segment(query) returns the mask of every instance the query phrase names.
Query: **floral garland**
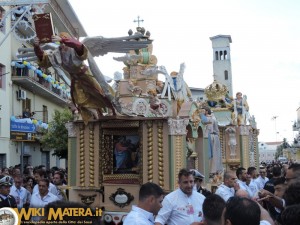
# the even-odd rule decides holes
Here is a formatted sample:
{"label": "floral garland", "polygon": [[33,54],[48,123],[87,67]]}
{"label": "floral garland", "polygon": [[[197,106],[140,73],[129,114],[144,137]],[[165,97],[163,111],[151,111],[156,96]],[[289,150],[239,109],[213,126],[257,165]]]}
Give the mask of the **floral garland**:
{"label": "floral garland", "polygon": [[42,72],[42,71],[38,69],[34,66],[30,64],[30,63],[26,61],[22,61],[22,64],[18,63],[20,62],[13,61],[11,64],[12,67],[21,68],[21,69],[26,67],[31,70],[32,70],[36,73],[38,77],[40,77],[44,78],[47,82],[51,83],[53,88],[56,88],[62,90],[69,98],[70,96],[70,91],[66,89],[66,85],[65,84],[61,84],[57,81],[54,80],[51,75],[47,75]]}

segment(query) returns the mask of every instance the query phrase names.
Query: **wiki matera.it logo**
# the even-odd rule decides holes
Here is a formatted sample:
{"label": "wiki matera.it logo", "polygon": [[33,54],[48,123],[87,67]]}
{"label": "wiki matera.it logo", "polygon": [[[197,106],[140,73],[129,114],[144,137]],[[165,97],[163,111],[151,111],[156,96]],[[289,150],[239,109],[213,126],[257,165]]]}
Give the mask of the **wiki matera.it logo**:
{"label": "wiki matera.it logo", "polygon": [[19,223],[19,219],[17,213],[11,208],[7,208],[5,207],[0,209],[0,225],[18,225]]}

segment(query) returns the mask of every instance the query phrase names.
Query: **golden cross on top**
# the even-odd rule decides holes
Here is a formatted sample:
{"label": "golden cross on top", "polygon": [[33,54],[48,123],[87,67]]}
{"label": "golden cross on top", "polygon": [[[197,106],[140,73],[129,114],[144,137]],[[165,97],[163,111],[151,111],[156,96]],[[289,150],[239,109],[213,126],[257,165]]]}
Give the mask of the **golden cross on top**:
{"label": "golden cross on top", "polygon": [[135,22],[139,23],[138,24],[138,27],[140,27],[140,22],[144,22],[144,20],[139,18],[141,17],[139,16],[138,15],[137,20],[132,21]]}

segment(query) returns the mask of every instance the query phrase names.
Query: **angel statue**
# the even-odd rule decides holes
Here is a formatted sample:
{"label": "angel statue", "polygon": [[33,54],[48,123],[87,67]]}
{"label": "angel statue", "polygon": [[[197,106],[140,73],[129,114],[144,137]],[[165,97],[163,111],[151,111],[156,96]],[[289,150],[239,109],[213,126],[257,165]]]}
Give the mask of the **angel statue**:
{"label": "angel statue", "polygon": [[189,99],[192,95],[192,94],[187,84],[184,80],[183,76],[185,68],[185,64],[183,62],[180,66],[180,68],[179,72],[172,71],[171,74],[170,74],[173,81],[172,90],[173,88],[173,93],[176,93],[175,98],[177,101],[177,105],[178,109],[177,111],[178,113],[184,101],[189,101]]}
{"label": "angel statue", "polygon": [[[115,38],[106,38],[99,36],[86,38],[81,42],[73,38],[67,32],[63,32],[58,35],[52,36],[52,42],[56,43],[60,43],[59,47],[50,51],[43,50],[43,49],[38,38],[34,38],[34,50],[37,57],[39,66],[46,68],[52,66],[59,75],[62,71],[68,73],[71,80],[71,94],[72,100],[82,117],[86,125],[91,117],[98,118],[103,115],[105,108],[109,108],[114,116],[121,113],[121,108],[117,101],[115,101],[113,89],[106,82],[105,77],[100,71],[93,58],[95,56],[103,55],[109,52],[114,52],[125,53],[129,51],[146,47],[152,41],[140,41],[138,40],[144,36],[141,34],[137,34],[125,37]],[[83,62],[88,58],[89,67]]]}
{"label": "angel statue", "polygon": [[177,102],[177,111],[178,113],[181,107],[181,106],[184,101],[188,101],[192,94],[188,86],[184,80],[183,76],[185,68],[185,64],[183,62],[180,66],[180,68],[179,72],[172,71],[170,75],[169,74],[166,69],[165,66],[151,67],[150,67],[142,72],[142,74],[147,75],[151,75],[157,73],[163,74],[165,77],[165,83],[163,88],[159,87],[159,88],[161,92],[161,98],[164,98],[167,93],[169,101],[171,101],[172,94]]}

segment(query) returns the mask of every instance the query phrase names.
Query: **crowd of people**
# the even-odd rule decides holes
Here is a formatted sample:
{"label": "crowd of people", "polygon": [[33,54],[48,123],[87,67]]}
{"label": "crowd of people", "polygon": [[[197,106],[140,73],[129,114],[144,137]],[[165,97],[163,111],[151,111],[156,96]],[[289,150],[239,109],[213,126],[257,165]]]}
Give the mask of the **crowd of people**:
{"label": "crowd of people", "polygon": [[[67,173],[65,169],[60,169],[56,167],[51,168],[51,170],[46,170],[46,166],[42,165],[34,168],[30,165],[25,165],[23,174],[19,164],[14,167],[6,168],[2,168],[0,171],[0,208],[7,207],[17,208],[20,210],[23,208],[27,209],[30,208],[41,208],[45,207],[48,203],[53,202],[59,200],[67,200],[67,188],[63,188],[67,186]],[[37,217],[33,217],[32,220],[41,220]]]}
{"label": "crowd of people", "polygon": [[166,195],[160,187],[153,183],[147,183],[141,186],[139,194],[139,202],[137,206],[133,206],[131,211],[125,219],[123,225],[148,225],[152,224],[159,225],[248,225],[295,225],[299,224],[300,218],[300,164],[295,164],[285,165],[275,164],[268,169],[260,166],[258,175],[255,167],[250,167],[246,169],[242,167],[238,168],[235,173],[231,171],[225,172],[223,176],[223,182],[217,189],[215,193],[210,192],[201,187],[201,183],[204,177],[198,170],[181,169],[178,175],[178,184],[179,188]]}
{"label": "crowd of people", "polygon": [[[234,171],[225,171],[223,175],[223,182],[213,193],[201,186],[205,177],[197,170],[181,169],[178,174],[178,189],[167,194],[158,184],[148,182],[140,186],[138,205],[133,205],[131,210],[124,220],[123,225],[218,225],[294,225],[299,224],[300,214],[300,164],[293,163],[289,165],[275,164],[267,168],[260,166],[258,174],[255,167],[246,168],[241,167]],[[47,172],[42,165],[34,169],[29,164],[21,175],[19,166],[10,169],[2,167],[0,178],[0,207],[26,208],[46,208],[52,205],[59,207],[58,203],[67,207],[73,205],[67,201],[65,190],[60,187],[67,184],[66,171],[54,168]],[[33,217],[32,221],[38,221],[43,218]],[[94,224],[101,224],[98,219]]]}

